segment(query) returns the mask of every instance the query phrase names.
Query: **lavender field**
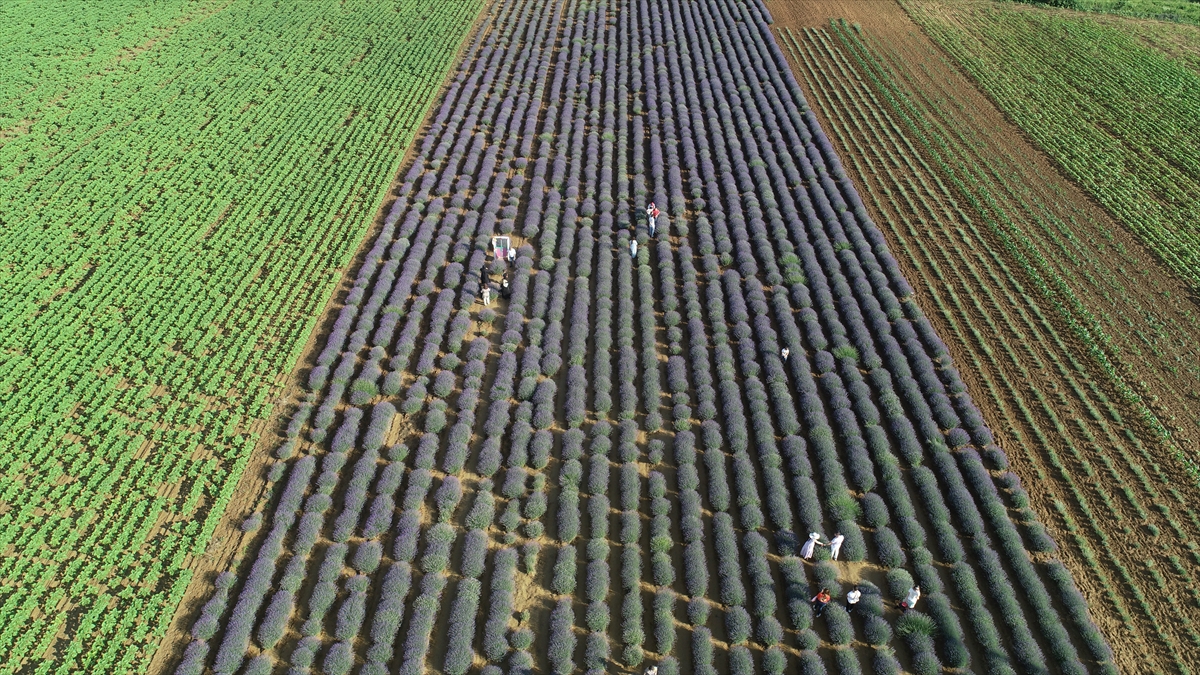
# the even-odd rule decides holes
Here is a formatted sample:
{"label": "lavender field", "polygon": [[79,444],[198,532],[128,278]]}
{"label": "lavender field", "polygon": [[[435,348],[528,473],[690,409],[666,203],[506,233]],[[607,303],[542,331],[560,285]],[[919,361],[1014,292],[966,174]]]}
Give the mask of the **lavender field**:
{"label": "lavender field", "polygon": [[[211,598],[199,609],[175,673],[376,675],[639,672],[655,664],[660,674],[1115,673],[1111,651],[980,413],[805,99],[771,33],[769,13],[759,0],[496,0],[483,19],[407,167],[396,198],[310,371],[270,471],[272,497],[249,557],[211,583]],[[845,537],[836,561],[826,545],[801,558],[809,533]],[[493,256],[493,236],[507,236],[517,254],[510,263]],[[809,600],[824,587],[833,600],[817,617]],[[652,238],[644,209],[651,201],[662,211]],[[897,605],[918,584],[917,608],[902,612]],[[857,585],[863,596],[851,613],[844,597]]]}

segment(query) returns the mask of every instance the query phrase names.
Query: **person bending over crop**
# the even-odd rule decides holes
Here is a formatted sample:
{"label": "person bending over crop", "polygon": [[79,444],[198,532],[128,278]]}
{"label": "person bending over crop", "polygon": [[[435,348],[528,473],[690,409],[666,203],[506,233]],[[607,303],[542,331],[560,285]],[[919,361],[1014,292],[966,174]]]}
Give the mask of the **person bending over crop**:
{"label": "person bending over crop", "polygon": [[909,590],[904,600],[900,604],[901,611],[905,611],[910,609],[914,609],[916,604],[920,597],[921,593],[920,586],[916,585]]}
{"label": "person bending over crop", "polygon": [[831,600],[831,597],[826,588],[822,588],[822,590],[815,596],[812,599],[813,608],[815,612],[815,616],[821,616],[825,608]]}

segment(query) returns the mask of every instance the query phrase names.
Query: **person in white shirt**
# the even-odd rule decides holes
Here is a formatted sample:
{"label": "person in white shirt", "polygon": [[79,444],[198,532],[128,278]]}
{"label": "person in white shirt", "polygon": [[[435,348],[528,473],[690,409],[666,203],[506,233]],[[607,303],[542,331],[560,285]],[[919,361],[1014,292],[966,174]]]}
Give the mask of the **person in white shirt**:
{"label": "person in white shirt", "polygon": [[845,538],[842,534],[838,533],[831,541],[829,545],[831,548],[831,559],[836,561]]}
{"label": "person in white shirt", "polygon": [[638,249],[638,243],[636,239],[630,240],[630,249],[632,258],[636,258]]}
{"label": "person in white shirt", "polygon": [[846,600],[848,611],[853,612],[860,600],[862,594],[860,589],[856,586],[854,589],[847,593]]}
{"label": "person in white shirt", "polygon": [[657,675],[658,671],[657,666],[651,666],[645,671],[645,675]]}
{"label": "person in white shirt", "polygon": [[921,593],[920,586],[918,584],[909,590],[904,600],[900,604],[901,610],[904,611],[915,608],[915,606],[920,597]]}
{"label": "person in white shirt", "polygon": [[786,362],[790,354],[790,349],[787,347],[783,347],[781,350],[781,354],[782,360]]}
{"label": "person in white shirt", "polygon": [[484,286],[482,290],[482,301],[485,306],[490,306],[491,299],[490,294],[490,286]]}

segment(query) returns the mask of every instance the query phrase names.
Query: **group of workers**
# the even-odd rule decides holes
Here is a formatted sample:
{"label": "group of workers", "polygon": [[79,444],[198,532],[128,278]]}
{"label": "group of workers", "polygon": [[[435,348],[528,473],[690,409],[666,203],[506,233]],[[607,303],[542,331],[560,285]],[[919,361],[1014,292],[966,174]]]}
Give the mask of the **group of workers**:
{"label": "group of workers", "polygon": [[[485,267],[480,273],[481,289],[481,300],[484,306],[490,306],[492,297],[489,273]],[[657,221],[662,212],[651,201],[645,209],[647,219],[649,236],[653,238],[655,236]],[[509,279],[507,269],[502,279],[500,291],[501,296],[507,298],[509,294]],[[515,251],[515,249],[497,249],[497,259],[507,262]],[[638,249],[638,243],[635,237],[630,239],[630,249],[631,257],[636,258]]]}
{"label": "group of workers", "polygon": [[[838,532],[828,543],[820,542],[821,534],[813,531],[801,549],[801,557],[807,560],[812,559],[817,546],[830,547],[830,558],[836,561],[846,537]],[[831,596],[827,588],[823,588],[811,600],[815,615],[820,616],[831,601]],[[921,595],[920,585],[915,585],[908,592],[905,598],[898,604],[902,612],[914,608]],[[486,267],[480,272],[482,302],[486,306],[491,305],[491,292],[490,275]],[[650,202],[645,210],[647,217],[649,237],[654,238],[657,220],[661,213],[654,203]],[[847,610],[853,612],[862,595],[861,589],[857,586],[846,595]],[[500,293],[504,298],[508,298],[511,290],[507,268],[502,276]],[[635,237],[630,239],[630,257],[637,258],[638,243]],[[657,675],[658,667],[652,665],[646,670],[644,675]],[[785,346],[781,351],[782,360],[786,362],[791,351]]]}
{"label": "group of workers", "polygon": [[[830,603],[832,599],[827,588],[822,588],[820,592],[811,599],[814,615],[819,617]],[[920,585],[915,585],[907,592],[906,597],[898,603],[899,609],[903,612],[910,609],[914,609],[921,595]],[[863,593],[858,585],[846,595],[847,612],[853,612],[861,599]]]}
{"label": "group of workers", "polygon": [[[845,540],[845,536],[839,533],[827,543],[820,541],[821,534],[813,531],[801,548],[801,557],[810,561],[814,555],[817,546],[830,546],[830,556],[832,560],[837,560],[842,546]],[[907,593],[905,598],[898,604],[902,612],[914,608],[921,595],[920,585],[914,585]],[[832,598],[825,587],[820,592],[811,599],[816,615],[820,616]],[[846,595],[848,610],[852,611],[861,597],[861,590],[857,587]],[[787,349],[783,348],[783,359],[787,359]]]}

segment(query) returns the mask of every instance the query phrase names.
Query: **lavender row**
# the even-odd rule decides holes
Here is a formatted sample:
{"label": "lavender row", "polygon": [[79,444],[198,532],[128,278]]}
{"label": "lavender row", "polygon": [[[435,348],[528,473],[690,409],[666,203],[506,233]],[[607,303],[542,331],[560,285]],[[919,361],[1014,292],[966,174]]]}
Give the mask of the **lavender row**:
{"label": "lavender row", "polygon": [[[332,364],[335,351],[345,339],[349,340],[348,348],[335,371],[332,384],[316,414],[311,435],[314,441],[323,440],[333,418],[332,412],[341,400],[352,370],[353,353],[365,346],[372,312],[381,308],[385,289],[392,285],[391,295],[399,300],[408,294],[404,284],[415,278],[418,268],[424,263],[429,281],[438,273],[448,232],[452,232],[454,218],[447,217],[430,260],[422,260],[423,246],[431,237],[436,219],[427,217],[418,236],[416,248],[409,247],[405,238],[416,226],[416,218],[407,218],[401,228],[401,237],[389,248],[392,254],[408,254],[400,282],[392,283],[398,256],[386,263],[377,280],[376,288],[354,332],[347,336],[349,324],[357,312],[357,305],[366,294],[367,285],[394,229],[397,218],[389,216],[389,221],[363,267],[342,313],[310,379],[316,390],[322,388],[324,376],[320,369]],[[352,408],[347,413],[332,441],[332,452],[323,463],[324,469],[317,483],[318,492],[310,498],[292,559],[259,629],[260,642],[268,650],[278,639],[280,628],[295,603],[293,587],[303,574],[304,561],[321,524],[318,519],[329,507],[329,495],[337,483],[337,472],[345,462],[345,453],[354,444],[362,411]],[[295,513],[296,507],[287,505],[297,500],[289,494],[302,494],[305,488],[292,489],[302,471],[311,476],[312,464],[302,460],[292,468],[288,489],[276,510],[276,528],[259,552],[259,560],[244,588],[229,624],[214,666],[219,673],[235,670],[248,643],[248,624],[254,622],[255,606],[260,605],[271,580],[273,565],[268,565],[270,558],[279,556],[277,541],[281,541],[287,518]],[[373,478],[383,434],[395,412],[391,404],[381,403],[373,409],[371,422],[363,439],[364,452],[355,465],[343,510],[335,523],[333,537],[335,541],[344,541],[354,530],[366,499],[366,490]],[[359,576],[348,581],[349,594],[339,609],[336,634],[343,642],[335,644],[326,656],[326,670],[339,671],[347,660],[345,640],[357,633],[362,624],[363,577]],[[435,353],[449,318],[450,301],[454,298],[454,270],[447,269],[447,288],[439,295],[434,307],[434,335],[427,339],[421,362],[427,363],[432,360],[427,354]],[[317,628],[332,596],[326,590],[334,581],[328,579],[320,581],[309,602],[309,619],[305,625]],[[290,455],[297,444],[299,433],[313,411],[315,401],[309,399],[289,428],[289,441],[280,452],[281,458]],[[398,559],[411,559],[415,532],[404,527],[411,519],[401,516],[394,553]],[[374,373],[368,380],[377,379],[383,347],[377,344],[371,351],[362,373]],[[405,500],[419,503],[424,497],[416,498],[422,487],[428,489],[428,480],[416,473]],[[399,479],[385,475],[382,479],[377,500],[384,500],[399,487]],[[371,383],[361,376],[351,388],[352,399],[371,392]],[[306,644],[295,650],[292,660],[298,664],[311,659],[304,654],[311,651]],[[438,554],[427,551],[423,561],[429,568],[440,567]],[[461,344],[461,313],[451,332]],[[410,631],[410,642],[420,642],[419,631],[415,625]],[[409,325],[419,325],[420,310],[410,314]],[[435,532],[430,541],[431,548],[445,540]],[[378,543],[363,543],[363,550],[378,550]],[[388,526],[368,523],[366,528],[382,531]],[[420,659],[413,657],[405,660],[414,667]],[[452,358],[452,354],[442,363],[452,369]],[[418,457],[431,455],[423,445]],[[430,211],[437,215],[440,205],[435,203]],[[386,514],[391,509],[376,509],[377,514]],[[438,423],[426,420],[427,429]],[[439,497],[454,491],[439,490]],[[403,361],[407,356],[399,352],[396,357]],[[411,189],[411,185],[401,188],[402,194]],[[423,597],[429,598],[435,592],[431,589]],[[454,97],[453,91],[446,99],[448,104]],[[414,204],[422,203],[419,195]],[[416,471],[429,471],[424,466]]]}

